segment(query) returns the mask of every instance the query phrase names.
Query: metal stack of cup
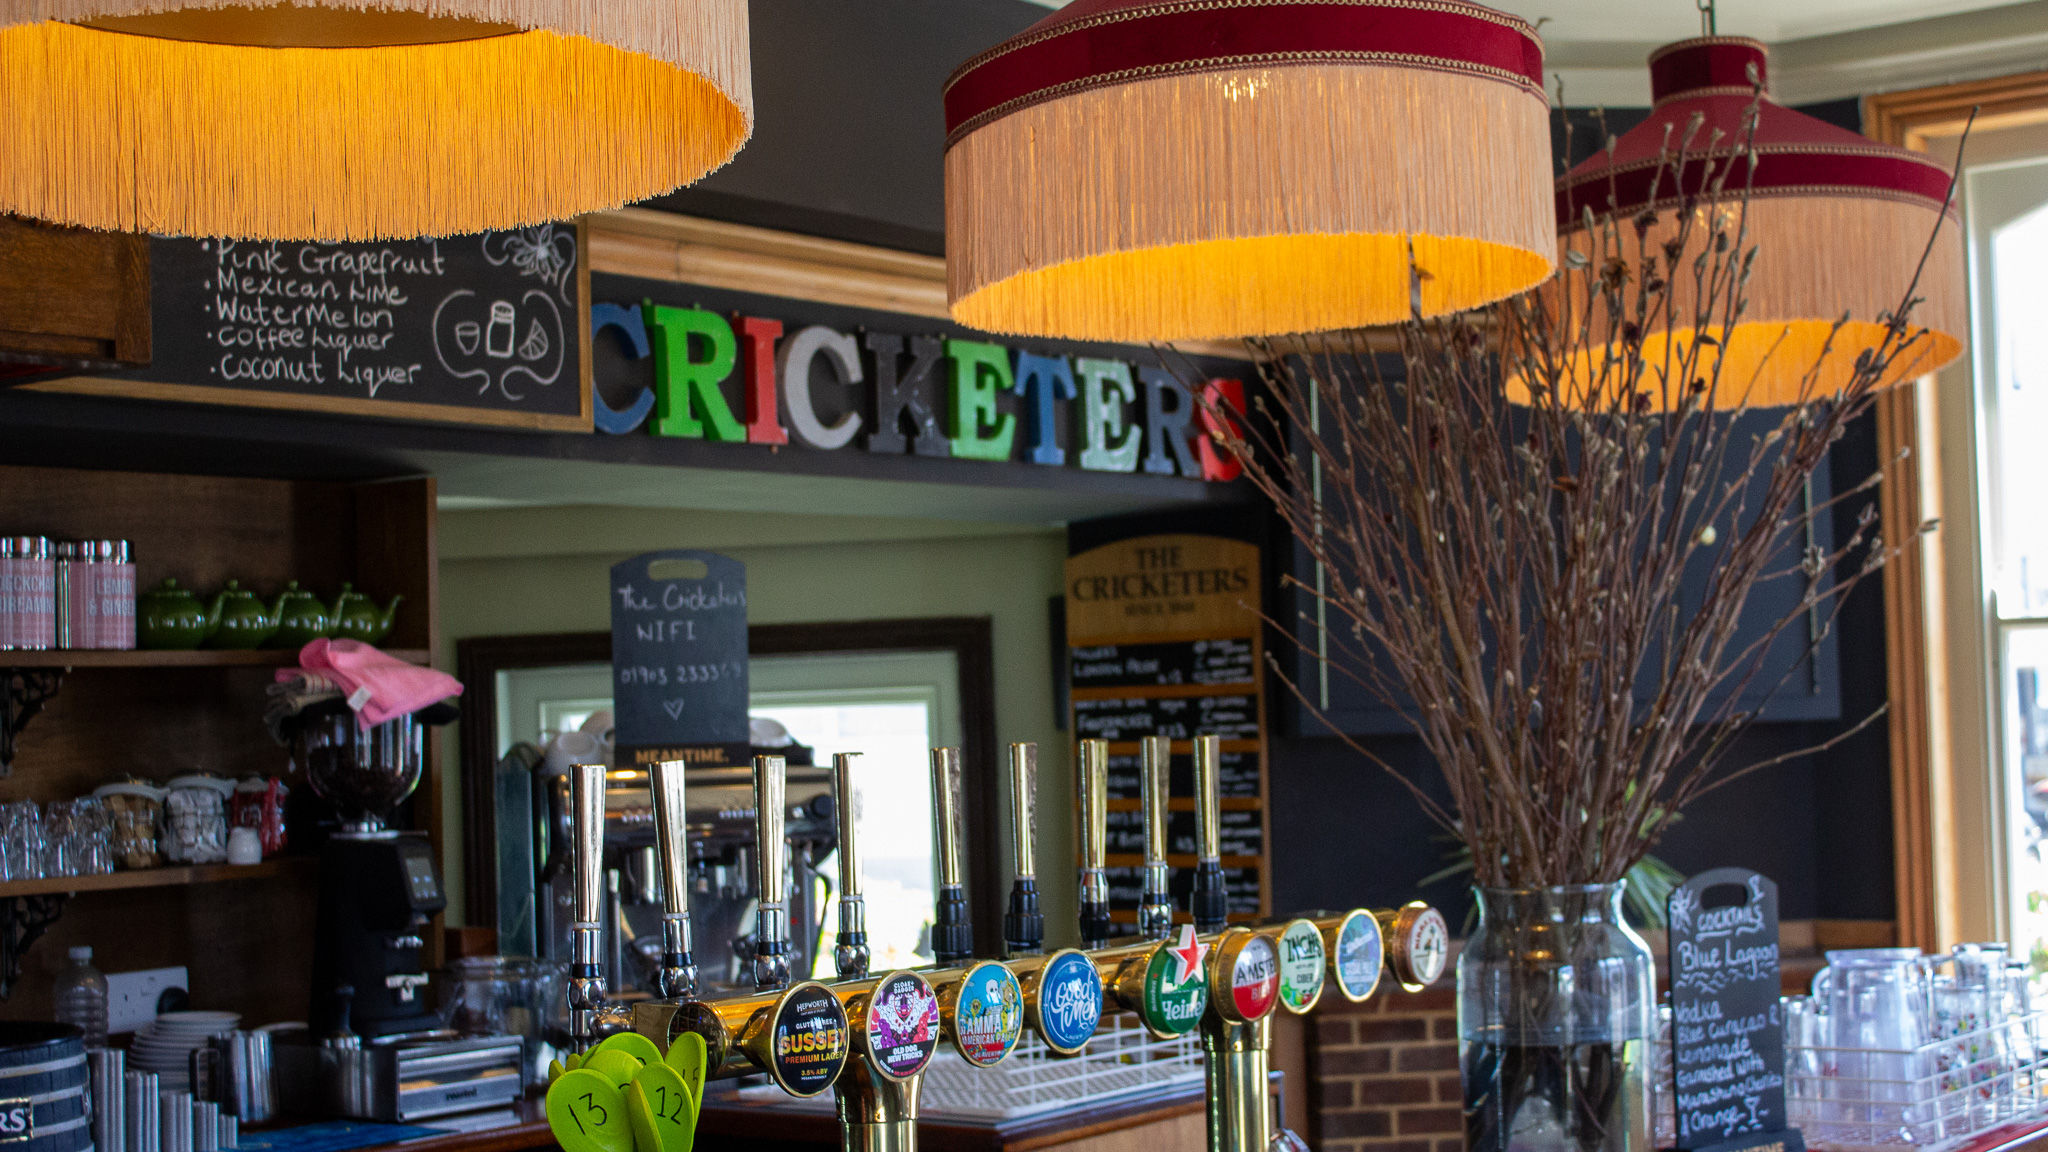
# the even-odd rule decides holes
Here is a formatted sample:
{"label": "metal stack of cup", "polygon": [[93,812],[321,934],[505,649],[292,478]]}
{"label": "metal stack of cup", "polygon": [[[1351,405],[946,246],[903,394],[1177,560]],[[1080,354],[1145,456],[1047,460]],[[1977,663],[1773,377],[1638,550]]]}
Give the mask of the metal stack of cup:
{"label": "metal stack of cup", "polygon": [[160,1078],[155,1072],[127,1072],[125,1082],[125,1152],[162,1152],[160,1145]]}
{"label": "metal stack of cup", "polygon": [[93,1141],[96,1152],[126,1152],[126,1089],[125,1051],[111,1048],[96,1048],[88,1050],[89,1083]]}

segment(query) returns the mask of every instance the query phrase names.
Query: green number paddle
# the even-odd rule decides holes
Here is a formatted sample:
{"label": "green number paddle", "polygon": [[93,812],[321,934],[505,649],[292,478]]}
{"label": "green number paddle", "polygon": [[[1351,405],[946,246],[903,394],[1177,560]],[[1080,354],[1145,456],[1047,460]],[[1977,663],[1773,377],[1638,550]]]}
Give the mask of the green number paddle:
{"label": "green number paddle", "polygon": [[611,1079],[599,1072],[588,1069],[566,1070],[547,1091],[545,1109],[551,1132],[565,1152],[634,1152],[634,1138],[623,1091]]}
{"label": "green number paddle", "polygon": [[706,1045],[702,1036],[692,1031],[679,1036],[671,1045],[662,1062],[678,1073],[689,1090],[694,1106],[701,1109],[708,1062]]}
{"label": "green number paddle", "polygon": [[659,1064],[662,1060],[661,1050],[651,1039],[637,1032],[620,1032],[606,1038],[592,1049],[592,1054],[607,1052],[622,1052],[633,1057],[643,1064]]}
{"label": "green number paddle", "polygon": [[644,1066],[636,1057],[624,1051],[614,1050],[595,1050],[586,1057],[581,1068],[601,1074],[622,1090]]}
{"label": "green number paddle", "polygon": [[636,1139],[636,1152],[691,1152],[699,1104],[682,1077],[674,1069],[662,1064],[648,1064],[626,1089],[627,1108]]}

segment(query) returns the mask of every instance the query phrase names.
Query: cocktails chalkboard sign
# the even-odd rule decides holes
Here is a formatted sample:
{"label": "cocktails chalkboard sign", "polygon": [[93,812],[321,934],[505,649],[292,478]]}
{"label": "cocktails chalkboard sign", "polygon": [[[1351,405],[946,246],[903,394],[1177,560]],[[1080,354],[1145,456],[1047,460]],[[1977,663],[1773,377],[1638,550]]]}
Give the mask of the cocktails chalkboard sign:
{"label": "cocktails chalkboard sign", "polygon": [[1670,964],[1673,1014],[1672,1045],[1678,1148],[1719,1152],[1776,1145],[1782,1152],[1796,1152],[1804,1145],[1797,1131],[1786,1128],[1783,1026],[1780,1003],[1778,886],[1762,875],[1740,868],[1721,868],[1697,875],[1673,891],[1668,901]]}
{"label": "cocktails chalkboard sign", "polygon": [[610,573],[616,762],[619,767],[676,759],[713,766],[746,764],[749,750],[748,642],[745,569],[742,562],[710,552],[673,550],[640,555],[613,566]]}
{"label": "cocktails chalkboard sign", "polygon": [[131,371],[50,382],[50,390],[555,430],[589,430],[587,269],[580,259],[580,225],[546,224],[528,228],[453,237],[361,243],[247,241],[153,237],[150,242],[152,362]]}

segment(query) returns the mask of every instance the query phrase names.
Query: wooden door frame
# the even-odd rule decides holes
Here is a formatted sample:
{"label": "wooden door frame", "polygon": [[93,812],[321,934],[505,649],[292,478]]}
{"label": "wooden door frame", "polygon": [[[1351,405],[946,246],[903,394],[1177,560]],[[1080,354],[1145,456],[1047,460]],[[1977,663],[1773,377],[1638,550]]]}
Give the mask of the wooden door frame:
{"label": "wooden door frame", "polygon": [[[999,790],[1003,778],[996,740],[992,626],[990,617],[941,617],[862,621],[750,625],[749,656],[950,651],[955,657],[959,686],[965,803],[972,840],[989,845],[1005,843]],[[495,774],[496,675],[503,671],[611,661],[611,635],[606,632],[470,637],[456,641],[457,675],[466,688],[461,700],[460,760],[466,897],[469,926],[495,928],[497,920]],[[992,859],[971,870],[970,901],[979,955],[996,955],[999,947],[1003,890],[1000,863]]]}
{"label": "wooden door frame", "polygon": [[[1956,872],[1942,857],[1937,823],[1950,813],[1941,798],[1953,795],[1957,765],[1939,731],[1936,702],[1951,700],[1949,669],[1939,643],[1940,630],[1927,599],[1930,562],[1939,562],[1941,542],[1929,538],[1919,547],[1907,546],[1881,571],[1886,608],[1886,640],[1898,944],[1933,949],[1947,946],[1954,926],[1945,926],[1937,877]],[[1864,133],[1880,141],[1915,150],[1926,151],[1931,137],[1957,134],[1975,110],[1978,131],[2048,122],[2048,72],[2033,73],[1870,96],[1863,100]],[[1875,405],[1881,460],[1909,460],[1902,483],[1885,483],[1880,490],[1881,530],[1886,541],[1913,541],[1929,512],[1924,494],[1937,460],[1938,433],[1922,394],[1933,386],[1932,377],[1884,393]]]}

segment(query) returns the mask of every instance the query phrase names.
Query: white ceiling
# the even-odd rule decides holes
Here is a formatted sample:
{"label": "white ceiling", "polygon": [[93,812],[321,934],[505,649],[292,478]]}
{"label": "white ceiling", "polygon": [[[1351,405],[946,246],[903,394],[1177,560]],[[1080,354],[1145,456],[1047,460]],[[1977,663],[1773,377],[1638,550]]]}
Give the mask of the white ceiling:
{"label": "white ceiling", "polygon": [[[1773,94],[1790,102],[1822,100],[2048,67],[2048,0],[1719,0],[1718,32],[1755,37],[1773,45]],[[1693,0],[1492,0],[1494,6],[1541,23],[1548,69],[1563,76],[1566,101],[1573,105],[1640,106],[1649,102],[1644,59],[1659,44],[1701,34],[1701,21]],[[1049,8],[1061,7],[1066,0],[1033,0]]]}

